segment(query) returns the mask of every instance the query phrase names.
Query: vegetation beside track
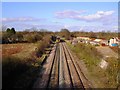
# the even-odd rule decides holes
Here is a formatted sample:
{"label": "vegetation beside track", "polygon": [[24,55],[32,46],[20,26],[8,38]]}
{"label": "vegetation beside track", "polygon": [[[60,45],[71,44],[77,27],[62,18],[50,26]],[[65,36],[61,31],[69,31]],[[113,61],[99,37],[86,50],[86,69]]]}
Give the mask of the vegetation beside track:
{"label": "vegetation beside track", "polygon": [[116,88],[118,85],[117,79],[118,71],[118,60],[116,58],[110,57],[112,58],[107,58],[108,66],[106,70],[102,69],[99,67],[99,63],[101,62],[102,55],[99,53],[95,47],[90,45],[80,44],[80,43],[74,46],[68,42],[67,44],[70,48],[82,62],[84,62],[85,65],[88,71],[88,79],[90,79],[90,80],[94,85],[95,87],[100,88]]}
{"label": "vegetation beside track", "polygon": [[[3,52],[2,55],[2,69],[3,73],[2,74],[3,85],[3,89],[6,88],[31,88],[34,83],[34,82],[39,76],[38,76],[42,67],[43,62],[47,55],[46,53],[46,49],[49,50],[53,45],[52,41],[50,37],[51,36],[45,36],[43,37],[44,41],[40,41],[35,43],[25,43],[9,44],[3,44],[2,47]],[[11,51],[12,50],[14,51]]]}

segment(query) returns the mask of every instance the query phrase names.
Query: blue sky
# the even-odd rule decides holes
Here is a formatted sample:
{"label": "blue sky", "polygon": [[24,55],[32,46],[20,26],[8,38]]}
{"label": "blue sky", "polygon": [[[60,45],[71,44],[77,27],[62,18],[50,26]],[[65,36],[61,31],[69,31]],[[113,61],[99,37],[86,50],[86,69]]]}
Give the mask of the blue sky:
{"label": "blue sky", "polygon": [[118,3],[116,2],[2,2],[2,24],[8,27],[15,27],[17,31],[18,30],[23,30],[35,27],[38,29],[46,29],[52,31],[58,31],[62,28],[66,28],[72,31],[104,31],[102,30],[108,31],[108,30],[112,31],[116,31],[118,26],[117,24],[118,14]]}

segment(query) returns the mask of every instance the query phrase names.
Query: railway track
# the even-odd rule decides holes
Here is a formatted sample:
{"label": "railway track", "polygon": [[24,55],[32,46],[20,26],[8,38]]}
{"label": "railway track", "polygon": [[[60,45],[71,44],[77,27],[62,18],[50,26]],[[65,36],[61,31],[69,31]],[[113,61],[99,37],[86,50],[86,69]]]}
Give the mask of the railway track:
{"label": "railway track", "polygon": [[42,74],[42,78],[39,78],[36,82],[33,88],[47,88],[45,89],[50,88],[67,88],[72,89],[79,88],[83,90],[85,89],[85,88],[81,79],[81,75],[79,74],[81,74],[79,65],[77,63],[74,59],[71,53],[71,52],[67,46],[66,43],[62,42],[64,43],[59,43],[54,46],[51,53],[47,59],[45,64],[43,66],[43,72],[39,74]]}

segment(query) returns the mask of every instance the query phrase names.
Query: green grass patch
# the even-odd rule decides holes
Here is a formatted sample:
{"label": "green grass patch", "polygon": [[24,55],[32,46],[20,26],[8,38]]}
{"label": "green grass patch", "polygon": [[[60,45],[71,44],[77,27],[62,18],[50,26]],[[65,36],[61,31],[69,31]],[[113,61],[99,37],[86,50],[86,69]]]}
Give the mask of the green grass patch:
{"label": "green grass patch", "polygon": [[101,56],[98,52],[94,46],[90,45],[86,45],[82,43],[80,43],[75,46],[74,46],[69,43],[68,44],[72,50],[73,51],[77,54],[77,57],[78,55],[80,59],[84,61],[87,66],[87,68],[88,66],[90,71],[93,69],[91,68],[95,68],[92,66],[96,66],[100,61],[100,59],[99,59]]}

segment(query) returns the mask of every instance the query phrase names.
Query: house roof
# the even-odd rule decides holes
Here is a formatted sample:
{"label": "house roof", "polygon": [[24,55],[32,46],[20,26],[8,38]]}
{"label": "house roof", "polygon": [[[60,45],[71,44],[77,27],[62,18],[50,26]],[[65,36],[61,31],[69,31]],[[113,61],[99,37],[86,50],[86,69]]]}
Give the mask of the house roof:
{"label": "house roof", "polygon": [[102,41],[102,39],[95,39],[94,41],[98,42]]}

